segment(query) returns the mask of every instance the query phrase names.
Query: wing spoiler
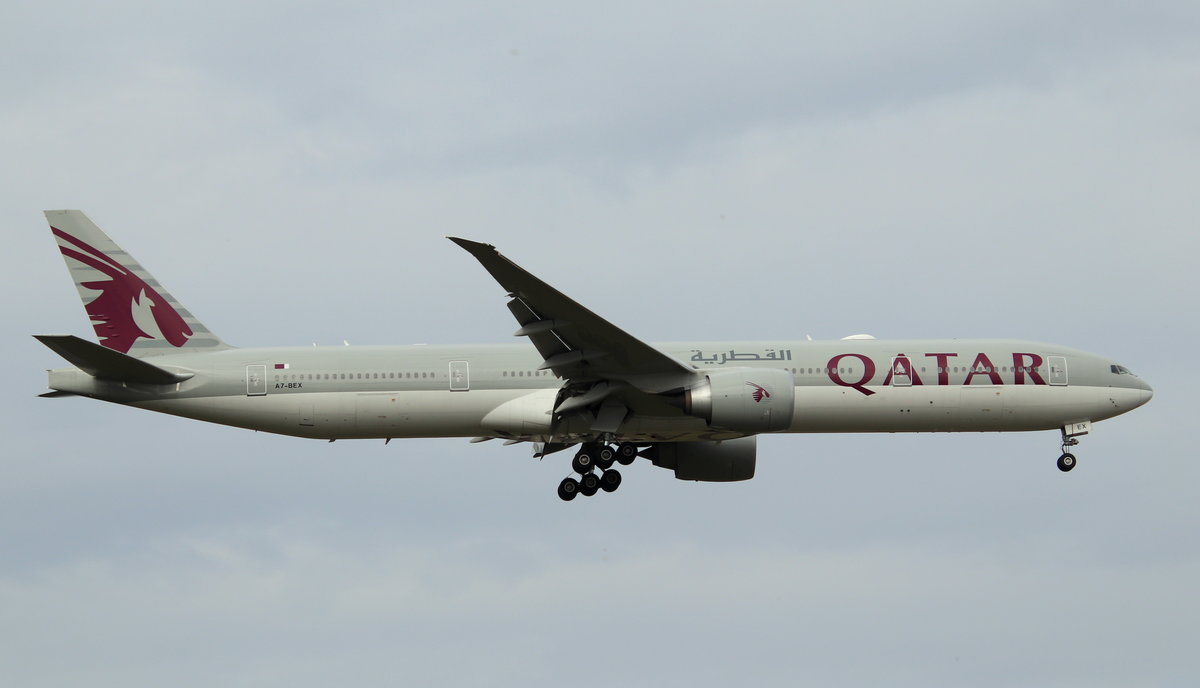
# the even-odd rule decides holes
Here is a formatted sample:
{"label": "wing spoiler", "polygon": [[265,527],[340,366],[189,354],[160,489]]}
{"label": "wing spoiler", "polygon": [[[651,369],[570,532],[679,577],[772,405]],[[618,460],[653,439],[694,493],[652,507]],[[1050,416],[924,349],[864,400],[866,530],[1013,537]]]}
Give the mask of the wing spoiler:
{"label": "wing spoiler", "polygon": [[36,339],[61,356],[67,361],[92,377],[99,379],[142,384],[175,384],[193,377],[194,373],[176,373],[154,365],[143,360],[105,347],[73,335],[34,335]]}

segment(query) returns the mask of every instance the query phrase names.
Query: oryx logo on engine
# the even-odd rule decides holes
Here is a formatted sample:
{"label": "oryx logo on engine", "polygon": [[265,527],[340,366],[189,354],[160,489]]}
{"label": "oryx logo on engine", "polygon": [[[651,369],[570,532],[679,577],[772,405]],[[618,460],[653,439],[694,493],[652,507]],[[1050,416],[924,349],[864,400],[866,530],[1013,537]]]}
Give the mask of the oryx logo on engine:
{"label": "oryx logo on engine", "polygon": [[769,399],[772,395],[763,386],[748,381],[746,384],[754,388],[752,396],[756,403],[760,403],[765,399]]}

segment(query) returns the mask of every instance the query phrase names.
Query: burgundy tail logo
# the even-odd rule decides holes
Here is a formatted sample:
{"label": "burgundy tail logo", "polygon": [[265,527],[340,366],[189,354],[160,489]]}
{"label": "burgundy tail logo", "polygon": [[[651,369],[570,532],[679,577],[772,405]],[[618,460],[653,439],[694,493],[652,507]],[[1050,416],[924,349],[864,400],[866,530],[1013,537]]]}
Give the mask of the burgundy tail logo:
{"label": "burgundy tail logo", "polygon": [[[182,347],[193,333],[184,320],[157,291],[140,278],[98,249],[52,226],[52,231],[57,237],[79,249],[60,245],[61,254],[108,275],[109,279],[81,283],[84,287],[101,293],[85,306],[102,345],[126,354],[139,338],[164,339],[175,347]],[[146,331],[157,329],[157,333]]]}
{"label": "burgundy tail logo", "polygon": [[752,396],[756,403],[761,403],[764,399],[768,399],[772,396],[765,388],[760,385],[750,382],[745,383],[754,388]]}

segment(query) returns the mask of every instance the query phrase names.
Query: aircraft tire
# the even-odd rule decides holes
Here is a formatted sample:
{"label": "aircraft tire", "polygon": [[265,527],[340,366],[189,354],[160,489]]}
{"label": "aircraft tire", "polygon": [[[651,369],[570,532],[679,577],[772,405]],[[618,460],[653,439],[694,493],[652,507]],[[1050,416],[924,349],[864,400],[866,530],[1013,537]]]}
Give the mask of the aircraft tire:
{"label": "aircraft tire", "polygon": [[558,487],[558,496],[564,501],[571,501],[576,497],[580,489],[580,483],[572,478],[568,477],[563,480]]}
{"label": "aircraft tire", "polygon": [[587,473],[582,476],[580,491],[583,495],[589,497],[595,495],[600,487],[600,478],[594,473]]}
{"label": "aircraft tire", "polygon": [[1076,457],[1070,453],[1064,453],[1058,458],[1057,465],[1060,471],[1065,472],[1071,471],[1075,466],[1077,462]]}
{"label": "aircraft tire", "polygon": [[638,454],[636,445],[627,442],[619,445],[616,451],[617,461],[622,465],[630,466],[636,458]]}
{"label": "aircraft tire", "polygon": [[575,472],[582,475],[590,473],[595,469],[595,461],[594,454],[586,449],[581,449],[574,457],[572,463],[572,467]]}
{"label": "aircraft tire", "polygon": [[605,470],[600,477],[600,487],[606,492],[614,492],[620,485],[622,481],[622,476],[617,470]]}

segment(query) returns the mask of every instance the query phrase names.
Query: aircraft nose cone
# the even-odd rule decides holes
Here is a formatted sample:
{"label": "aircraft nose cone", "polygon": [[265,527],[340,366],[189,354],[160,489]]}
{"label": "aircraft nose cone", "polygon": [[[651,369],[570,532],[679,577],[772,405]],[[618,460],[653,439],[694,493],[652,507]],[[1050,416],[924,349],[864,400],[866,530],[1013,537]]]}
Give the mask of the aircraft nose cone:
{"label": "aircraft nose cone", "polygon": [[1147,383],[1139,378],[1137,381],[1137,400],[1135,406],[1141,406],[1148,402],[1152,398],[1154,393],[1152,387]]}

